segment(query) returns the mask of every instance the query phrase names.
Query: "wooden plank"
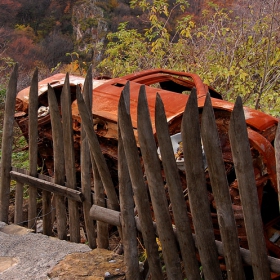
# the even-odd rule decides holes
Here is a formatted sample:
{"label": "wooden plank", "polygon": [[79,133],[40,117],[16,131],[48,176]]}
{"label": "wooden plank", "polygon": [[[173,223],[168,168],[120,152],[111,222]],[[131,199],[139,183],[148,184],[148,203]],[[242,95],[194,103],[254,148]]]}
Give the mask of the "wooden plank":
{"label": "wooden plank", "polygon": [[[82,192],[84,196],[83,208],[83,212],[88,243],[89,247],[93,249],[97,247],[96,239],[96,235],[93,221],[89,216],[90,207],[92,206],[91,183],[91,161],[90,150],[83,124],[81,124],[81,160],[80,158],[81,164],[81,184]],[[84,84],[83,96],[86,104],[88,105],[88,109],[91,110],[92,104],[92,67],[90,66],[87,73]],[[108,236],[108,230],[107,233]]]}
{"label": "wooden plank", "polygon": [[[15,206],[14,223],[17,224],[21,224],[23,221],[23,190],[24,184],[19,182],[16,182],[15,200]],[[35,221],[32,222],[35,223]]]}
{"label": "wooden plank", "polygon": [[[17,224],[21,224],[23,221],[23,203],[24,183],[21,182],[16,180],[15,200],[15,210],[14,223]],[[20,168],[22,174],[29,175],[29,170],[25,169],[21,169]],[[20,169],[19,168],[12,167],[12,170],[16,169]],[[36,224],[36,220],[32,221]],[[11,178],[12,180],[12,175]]]}
{"label": "wooden plank", "polygon": [[120,218],[120,212],[107,208],[96,205],[92,205],[91,209],[90,210],[90,217],[95,219],[96,220],[102,221],[106,223],[111,225],[115,225],[119,227],[121,225]]}
{"label": "wooden plank", "polygon": [[183,116],[181,129],[183,144],[183,149],[185,161],[184,160],[191,212],[193,219],[193,223],[196,234],[196,239],[204,274],[206,279],[211,279],[215,280],[222,279],[221,273],[218,261],[218,253],[216,248],[213,228],[206,185],[205,176],[203,168],[203,160],[200,133],[199,116],[198,111],[196,90],[193,89],[188,100]]}
{"label": "wooden plank", "polygon": [[[104,188],[101,178],[99,174],[97,166],[93,157],[92,158],[92,168],[94,176],[94,190],[95,194],[94,201],[95,204],[102,207],[106,207],[105,197]],[[97,247],[107,249],[109,246],[109,235],[108,224],[101,221],[97,221],[97,226],[96,224],[97,230]],[[87,216],[90,212],[88,211]],[[89,216],[88,218],[91,220]]]}
{"label": "wooden plank", "polygon": [[119,210],[119,204],[118,199],[112,179],[107,165],[104,157],[101,151],[97,137],[95,132],[93,123],[92,114],[88,110],[84,100],[81,94],[80,86],[76,86],[76,93],[79,112],[82,120],[82,123],[86,132],[87,136],[90,146],[91,152],[94,156],[95,161],[102,181],[112,208],[115,210]]}
{"label": "wooden plank", "polygon": [[8,223],[9,204],[10,198],[10,174],[12,153],[13,135],[14,116],[15,110],[15,105],[17,90],[18,66],[17,62],[13,69],[9,82],[6,95],[5,110],[4,115],[3,128],[3,132],[1,148],[2,153],[1,158],[1,163],[0,186],[0,221]]}
{"label": "wooden plank", "polygon": [[[48,105],[49,103],[51,121],[53,141],[54,166],[54,179],[56,184],[63,185],[65,182],[65,166],[63,142],[63,134],[60,114],[56,97],[53,88],[48,84]],[[56,207],[56,216],[58,235],[58,239],[67,239],[67,224],[66,207],[64,197],[60,195],[55,194],[54,198]]]}
{"label": "wooden plank", "polygon": [[[29,95],[29,101],[28,114],[29,118],[28,122],[29,144],[29,174],[35,177],[37,174],[38,147],[37,140],[38,142],[38,69],[36,69],[33,75]],[[28,209],[28,228],[36,230],[37,205],[37,189],[32,186],[29,186]]]}
{"label": "wooden plank", "polygon": [[225,170],[220,141],[215,120],[215,117],[209,93],[208,94],[203,109],[201,127],[201,134],[204,148],[207,160],[210,179],[216,205],[219,227],[224,247],[224,252],[228,279],[245,279],[245,277],[241,257],[239,250],[239,243],[236,225],[232,208],[232,204]]}
{"label": "wooden plank", "polygon": [[38,173],[37,175],[38,179],[39,179],[49,182],[54,183],[54,178],[44,174]]}
{"label": "wooden plank", "polygon": [[185,201],[177,166],[169,133],[168,125],[164,109],[163,103],[158,93],[156,98],[155,121],[158,142],[161,153],[161,157],[168,188],[168,192],[170,197],[176,229],[176,231],[184,266],[188,279],[200,279],[200,273],[195,251],[195,245],[193,239]]}
{"label": "wooden plank", "polygon": [[49,236],[53,235],[53,230],[52,232],[53,226],[52,215],[53,211],[52,204],[52,199],[53,199],[52,195],[49,191],[45,190],[43,190],[42,195],[42,205],[43,211],[42,209],[43,215],[43,234]]}
{"label": "wooden plank", "polygon": [[[70,188],[74,190],[76,187],[76,178],[75,157],[74,148],[73,131],[73,127],[71,105],[71,96],[69,79],[69,75],[67,72],[61,95],[61,105],[62,119],[64,155],[67,160],[67,164],[65,165],[66,181],[66,187]],[[68,199],[69,217],[69,225],[70,241],[73,242],[80,243],[81,240],[80,235],[80,219],[79,214],[78,203],[74,200]]]}
{"label": "wooden plank", "polygon": [[58,185],[58,184],[46,181],[42,179],[31,176],[15,171],[10,171],[11,179],[15,180],[24,184],[30,184],[34,185],[35,188],[37,188],[63,196],[78,202],[83,202],[83,195],[80,191],[69,188],[65,186]]}
{"label": "wooden plank", "polygon": [[[133,279],[137,280],[140,279],[139,267],[137,241],[137,236],[136,225],[134,217],[134,206],[135,208],[133,197],[132,185],[127,164],[123,143],[121,136],[121,132],[118,126],[118,169],[119,187],[120,207],[121,211],[122,239],[124,250],[124,262],[126,266],[126,279]],[[128,99],[126,102],[129,103],[129,83],[124,88],[124,97]]]}
{"label": "wooden plank", "polygon": [[[118,107],[118,116],[119,126],[124,147],[125,154],[133,189],[135,202],[141,225],[144,244],[147,251],[147,258],[152,279],[163,279],[163,275],[161,269],[158,251],[158,246],[156,242],[156,237],[150,210],[150,205],[147,191],[144,180],[137,146],[133,131],[133,127],[129,113],[129,105],[128,101],[131,98],[125,98],[124,95],[130,91],[126,91],[121,94]],[[129,81],[127,85],[129,88]]]}
{"label": "wooden plank", "polygon": [[168,278],[171,279],[182,279],[181,266],[174,234],[172,229],[172,225],[166,198],[160,164],[157,152],[157,148],[154,137],[151,123],[146,94],[145,85],[141,85],[138,99],[137,116],[138,138],[140,145],[141,154],[144,162],[145,174],[146,175],[155,218],[157,222],[157,228],[162,249],[162,252]]}
{"label": "wooden plank", "polygon": [[254,274],[254,279],[270,279],[270,274],[268,262],[262,222],[259,205],[257,191],[250,147],[249,143],[246,123],[243,108],[241,97],[238,97],[235,104],[230,120],[229,135],[232,151],[234,165],[238,184],[241,202],[243,210],[245,225],[249,248],[251,252],[253,272]]}
{"label": "wooden plank", "polygon": [[275,152],[276,164],[277,184],[278,192],[278,197],[279,209],[280,211],[280,124],[280,119],[278,119],[278,126],[276,132],[274,143]]}
{"label": "wooden plank", "polygon": [[[90,215],[92,219],[99,220],[109,223],[112,225],[117,226],[121,226],[121,219],[120,217],[121,213],[117,211],[112,212],[113,210],[105,208],[99,207],[95,205],[90,211]],[[271,272],[278,273],[280,274],[280,259],[275,258],[270,256],[268,256],[268,260],[270,267]],[[246,265],[251,266],[252,264],[251,252],[248,250],[243,248],[239,248],[243,263]],[[220,241],[215,240],[215,245],[220,256],[224,256],[223,243]],[[139,219],[138,217],[135,217],[135,221],[136,225],[138,231],[142,232]],[[195,242],[197,237],[195,233],[194,234],[192,235],[194,240]],[[177,236],[177,233],[175,228],[174,227],[175,236]],[[153,225],[156,229],[156,223],[152,223],[155,225]],[[109,212],[107,215],[107,211]]]}

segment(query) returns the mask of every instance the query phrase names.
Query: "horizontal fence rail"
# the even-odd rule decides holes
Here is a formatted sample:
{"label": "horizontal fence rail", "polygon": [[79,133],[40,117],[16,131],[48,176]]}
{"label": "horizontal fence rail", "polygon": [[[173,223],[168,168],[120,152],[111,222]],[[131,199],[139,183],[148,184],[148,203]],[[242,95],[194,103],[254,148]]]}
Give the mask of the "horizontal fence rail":
{"label": "horizontal fence rail", "polygon": [[[109,209],[97,206],[98,205],[92,205],[90,212],[90,217],[95,220],[99,220],[112,225],[117,226],[121,226],[121,212],[116,211]],[[249,249],[239,248],[239,252],[241,256],[242,260],[245,265],[252,265],[251,253]],[[268,261],[271,271],[276,273],[280,273],[280,260],[274,257],[268,256]],[[222,241],[215,240],[215,245],[220,256],[225,256],[224,245]],[[135,222],[137,230],[141,232],[142,231],[140,222],[139,217],[135,216]],[[192,236],[194,243],[197,247],[196,240],[196,235],[192,233]],[[177,239],[178,237],[177,230],[178,229],[174,228],[174,233]],[[153,225],[156,230],[157,225],[154,221]]]}
{"label": "horizontal fence rail", "polygon": [[10,171],[11,179],[14,180],[23,184],[31,185],[39,189],[44,190],[58,194],[78,202],[83,202],[84,198],[82,192],[78,191],[74,189],[63,186],[52,182],[46,181],[46,176],[40,176],[39,174],[38,178],[24,174],[20,172],[13,170],[19,170],[17,169],[12,168],[12,169],[11,173]]}

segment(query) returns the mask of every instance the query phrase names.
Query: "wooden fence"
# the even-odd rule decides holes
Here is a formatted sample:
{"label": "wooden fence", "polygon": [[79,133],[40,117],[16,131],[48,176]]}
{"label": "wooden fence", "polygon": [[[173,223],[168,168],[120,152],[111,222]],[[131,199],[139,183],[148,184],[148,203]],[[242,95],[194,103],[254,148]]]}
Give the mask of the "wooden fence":
{"label": "wooden fence", "polygon": [[[25,171],[11,167],[13,129],[17,79],[17,64],[12,74],[7,92],[2,144],[0,200],[0,220],[8,223],[8,216],[11,178],[16,181],[15,223],[22,223],[22,201],[24,184],[29,186],[28,228],[34,228],[37,215],[37,189],[42,189],[43,227],[43,234],[51,235],[54,218],[52,214],[54,207],[59,239],[66,239],[67,229],[66,197],[68,201],[70,241],[80,242],[79,206],[82,207],[89,246],[108,248],[108,223],[117,226],[123,243],[126,268],[126,279],[140,279],[137,240],[137,231],[141,232],[147,254],[150,275],[152,279],[164,279],[158,244],[156,238],[159,238],[168,279],[183,279],[182,262],[187,279],[201,279],[199,265],[202,265],[204,279],[222,279],[218,256],[224,256],[227,270],[227,279],[245,279],[243,265],[252,265],[254,279],[271,279],[271,272],[280,273],[280,260],[267,256],[265,241],[245,120],[241,99],[238,98],[231,116],[229,134],[245,221],[249,250],[240,248],[237,233],[216,123],[210,97],[207,97],[200,122],[195,89],[191,93],[183,115],[181,128],[188,193],[195,234],[192,232],[170,137],[163,104],[158,94],[156,99],[155,122],[158,143],[156,143],[149,115],[145,86],[140,88],[137,112],[138,116],[138,139],[144,164],[145,176],[148,183],[148,190],[144,179],[143,168],[140,163],[139,153],[130,116],[129,100],[130,90],[129,81],[125,86],[120,97],[118,111],[118,127],[119,131],[118,150],[118,163],[119,193],[118,196],[96,136],[90,111],[92,101],[91,68],[87,74],[83,94],[77,85],[76,92],[79,111],[82,121],[81,144],[81,190],[76,190],[76,178],[74,156],[69,78],[67,74],[61,95],[61,113],[52,87],[48,87],[48,97],[52,127],[54,158],[54,179],[37,173],[37,145],[38,71],[34,73],[29,96],[29,153],[30,169]],[[201,139],[205,150],[213,193],[215,198],[222,242],[215,240],[204,175]],[[161,153],[161,159],[166,178],[175,223],[175,227],[171,222],[157,150],[159,145]],[[278,128],[275,143],[276,153],[279,161],[279,141],[280,129]],[[94,175],[94,203],[92,206],[91,181],[91,168]],[[104,189],[108,198],[107,209],[104,202]],[[196,250],[198,250],[200,262],[197,261]],[[96,220],[97,237],[93,220]],[[150,203],[152,204],[154,219],[151,212]],[[56,203],[52,206],[52,198]],[[135,207],[138,213],[135,217]]]}

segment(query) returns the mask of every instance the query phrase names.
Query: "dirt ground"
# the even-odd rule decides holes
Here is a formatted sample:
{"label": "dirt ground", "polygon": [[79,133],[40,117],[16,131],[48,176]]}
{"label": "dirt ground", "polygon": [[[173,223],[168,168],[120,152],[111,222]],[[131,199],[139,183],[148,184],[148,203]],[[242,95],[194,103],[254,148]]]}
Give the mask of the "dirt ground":
{"label": "dirt ground", "polygon": [[123,257],[111,251],[100,249],[91,250],[86,244],[78,244],[60,240],[40,234],[30,232],[28,229],[12,224],[10,226],[0,221],[0,280],[32,280],[63,279],[67,280],[76,279],[98,280],[101,279],[124,279],[124,268]]}

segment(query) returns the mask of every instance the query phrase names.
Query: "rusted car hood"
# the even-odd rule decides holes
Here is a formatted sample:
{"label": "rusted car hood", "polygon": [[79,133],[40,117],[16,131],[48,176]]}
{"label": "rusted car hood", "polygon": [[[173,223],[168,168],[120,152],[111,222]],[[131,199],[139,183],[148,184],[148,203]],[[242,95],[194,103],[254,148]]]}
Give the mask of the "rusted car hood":
{"label": "rusted car hood", "polygon": [[[137,128],[137,103],[140,86],[143,84],[147,85],[146,90],[152,124],[154,129],[154,113],[156,94],[159,93],[164,104],[168,121],[172,121],[175,118],[181,116],[184,111],[186,103],[188,99],[188,95],[184,94],[178,94],[169,90],[151,87],[149,85],[162,81],[168,74],[172,73],[174,75],[183,73],[159,69],[155,69],[129,75],[122,78],[118,78],[107,80],[99,80],[93,79],[93,103],[92,112],[94,116],[98,116],[109,121],[117,122],[117,109],[120,94],[125,84],[130,80],[131,94],[130,100],[131,112],[131,116],[134,127]],[[244,107],[245,116],[247,124],[258,131],[262,131],[273,125],[278,123],[278,119],[259,111]],[[207,85],[203,84],[197,75],[192,73],[188,73],[187,77],[194,79],[183,82],[190,87],[196,87],[198,96],[198,104],[201,109],[204,105],[206,93],[209,89]],[[66,74],[60,73],[52,76],[39,82],[38,88],[38,97],[47,93],[48,83],[54,88],[58,88],[63,86]],[[17,111],[27,112],[29,99],[29,93],[30,87],[28,87],[18,93],[17,98]],[[222,100],[220,94],[211,94],[219,98],[212,98],[212,103],[214,108],[225,110],[232,112],[234,104],[233,103]],[[74,86],[79,85],[83,88],[84,78],[79,76],[70,75],[70,86]],[[79,115],[76,101],[74,101],[72,106],[73,118],[79,118]],[[176,82],[181,81],[177,77]]]}

